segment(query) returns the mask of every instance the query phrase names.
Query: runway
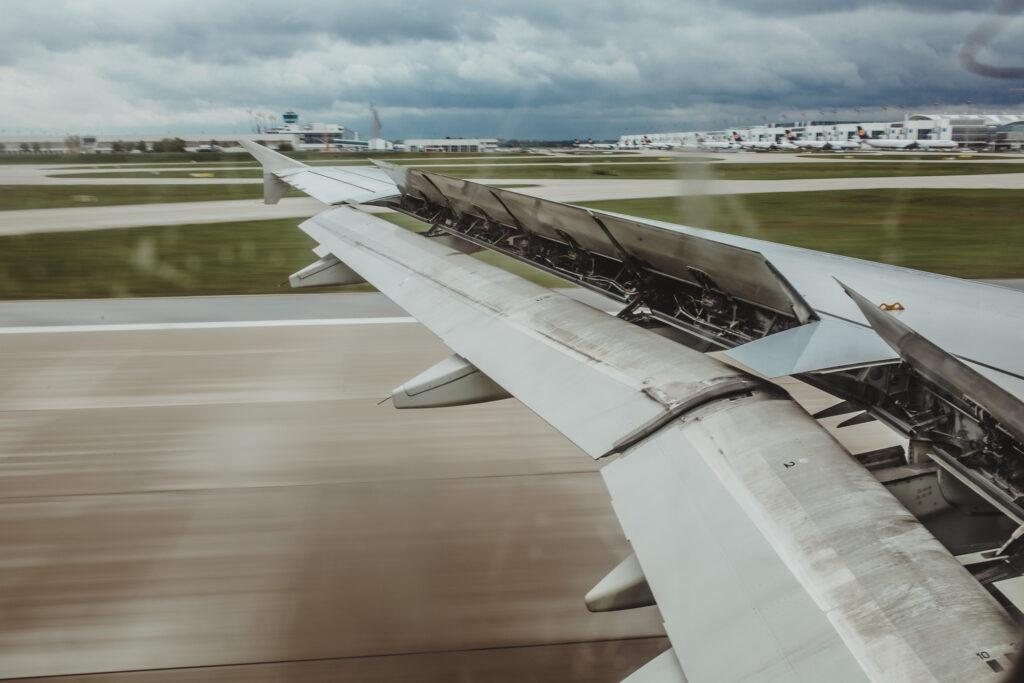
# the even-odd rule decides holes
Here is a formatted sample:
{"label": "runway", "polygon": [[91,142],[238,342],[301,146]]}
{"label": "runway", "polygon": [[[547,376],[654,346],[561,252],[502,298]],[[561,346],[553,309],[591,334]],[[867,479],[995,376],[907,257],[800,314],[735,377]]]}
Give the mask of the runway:
{"label": "runway", "polygon": [[283,198],[277,205],[265,205],[261,199],[230,200],[84,207],[0,211],[0,236],[7,235],[86,230],[96,230],[157,225],[177,225],[287,218],[305,219],[324,209],[323,203],[308,197]]}
{"label": "runway", "polygon": [[0,390],[0,439],[5,486],[0,487],[0,584],[5,618],[0,626],[0,671],[7,677],[127,672],[114,680],[150,680],[151,670],[174,670],[170,677],[209,680],[559,680],[616,681],[665,647],[656,608],[593,616],[584,608],[581,596],[628,552],[595,464],[515,401],[439,411],[399,411],[376,403],[394,386],[447,354],[426,330],[412,323],[377,324],[0,335],[5,382]]}
{"label": "runway", "polygon": [[[35,322],[51,331],[22,332],[29,318],[12,303],[0,304],[0,368],[6,380],[0,388],[0,600],[5,618],[0,625],[0,672],[7,677],[54,677],[58,680],[359,681],[618,681],[667,646],[656,607],[596,616],[583,607],[583,594],[629,552],[595,463],[514,400],[442,410],[398,411],[377,402],[400,383],[449,353],[418,323],[388,322],[379,314],[397,312],[377,294],[87,301],[77,325],[99,314],[96,330],[69,331],[37,314]],[[843,430],[840,436],[855,451],[894,437],[885,429],[871,424]],[[217,311],[235,311],[233,328],[182,319],[215,317]],[[831,400],[812,393],[803,397],[813,411]],[[159,329],[170,318],[182,327]],[[76,302],[51,302],[71,310]]]}
{"label": "runway", "polygon": [[[521,186],[510,188],[517,192],[560,202],[577,202],[674,196],[754,194],[761,193],[881,189],[993,189],[1024,190],[1024,173],[990,174],[991,175],[797,179],[789,180],[718,180],[695,177],[666,180],[486,179],[487,184]],[[284,198],[279,204],[268,206],[258,199],[0,211],[0,236],[7,235],[161,225],[175,225],[285,218],[307,219],[325,207],[313,198]]]}

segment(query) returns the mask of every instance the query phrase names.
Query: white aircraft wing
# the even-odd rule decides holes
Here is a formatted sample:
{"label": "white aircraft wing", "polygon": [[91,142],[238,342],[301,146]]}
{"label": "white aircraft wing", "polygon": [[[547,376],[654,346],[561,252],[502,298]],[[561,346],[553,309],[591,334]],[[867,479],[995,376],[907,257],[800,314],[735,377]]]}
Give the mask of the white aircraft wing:
{"label": "white aircraft wing", "polygon": [[393,181],[378,168],[365,166],[312,167],[273,151],[254,142],[243,140],[241,145],[262,163],[264,172],[265,204],[276,204],[291,185],[326,204],[337,204],[345,202],[367,202],[396,195],[398,191]]}
{"label": "white aircraft wing", "polygon": [[[384,204],[433,221],[433,231],[417,235],[351,206],[331,207],[299,226],[319,243],[318,255],[328,255],[381,290],[438,335],[456,354],[392,392],[396,407],[453,405],[515,396],[589,455],[607,463],[602,470],[617,515],[635,551],[586,597],[594,611],[658,604],[672,648],[632,675],[628,681],[997,681],[1015,651],[1016,627],[990,593],[871,474],[780,389],[690,347],[734,347],[821,323],[824,319],[763,254],[745,248],[414,170],[388,167],[400,195]],[[629,304],[621,317],[612,316],[482,262],[451,246],[451,238],[503,251],[616,296]],[[873,345],[871,364],[921,356],[906,325],[896,334],[878,320],[867,319],[885,343]],[[682,320],[671,329],[687,335],[688,345],[647,329],[670,317]],[[939,382],[953,404],[961,384]],[[676,290],[649,290],[661,277],[672,280]],[[988,381],[974,373],[970,391]]]}

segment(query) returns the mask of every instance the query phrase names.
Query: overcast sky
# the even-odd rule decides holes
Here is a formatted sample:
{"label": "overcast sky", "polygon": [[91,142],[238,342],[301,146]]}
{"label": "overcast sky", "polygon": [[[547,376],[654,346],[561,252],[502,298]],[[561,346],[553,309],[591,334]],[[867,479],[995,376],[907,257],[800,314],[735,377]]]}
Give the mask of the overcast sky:
{"label": "overcast sky", "polygon": [[[808,117],[850,116],[861,106],[861,118],[898,118],[900,103],[915,111],[962,110],[970,97],[973,110],[1024,112],[1023,80],[997,80],[969,73],[960,65],[960,47],[996,4],[985,0],[822,1],[818,0],[635,0],[631,2],[499,1],[193,0],[0,0],[0,132],[109,133],[250,132],[251,110],[276,115],[293,108],[303,120],[342,123],[368,137],[371,131],[369,102],[378,105],[387,139],[443,136],[523,138],[616,137],[623,133],[685,130]],[[995,24],[1001,30],[975,54],[977,61],[996,66],[1024,67],[1024,21],[1005,17]]]}

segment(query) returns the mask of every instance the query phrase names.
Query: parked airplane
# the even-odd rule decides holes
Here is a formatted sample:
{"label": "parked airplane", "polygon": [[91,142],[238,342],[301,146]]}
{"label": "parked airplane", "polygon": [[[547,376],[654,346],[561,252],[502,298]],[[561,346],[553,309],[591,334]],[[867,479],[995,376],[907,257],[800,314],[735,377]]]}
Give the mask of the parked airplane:
{"label": "parked airplane", "polygon": [[789,130],[785,131],[787,140],[793,145],[798,148],[816,150],[851,150],[860,148],[860,144],[854,141],[838,140],[813,140],[799,139]]}
{"label": "parked airplane", "polygon": [[[753,681],[998,681],[1012,665],[1020,633],[1004,606],[1020,613],[1024,536],[1024,359],[1017,345],[1024,327],[1024,292],[706,230],[567,205],[421,170],[377,162],[377,168],[307,166],[254,143],[242,143],[263,164],[265,202],[276,203],[292,185],[331,206],[299,226],[318,243],[318,261],[290,276],[293,287],[371,283],[439,336],[455,354],[391,392],[395,408],[442,407],[515,397],[600,463],[616,514],[634,550],[584,597],[589,610],[605,611],[657,605],[672,647],[628,678],[631,683]],[[910,448],[851,455],[776,385],[716,359],[703,351],[716,350],[765,377],[793,376],[841,399],[817,418],[863,411],[843,424],[879,420],[910,439]],[[609,315],[469,256],[480,248],[494,250],[621,303],[619,315]],[[360,209],[360,203],[388,208],[426,222],[428,232],[413,233]]]}
{"label": "parked airplane", "polygon": [[740,134],[733,130],[733,141],[744,148],[758,151],[785,150],[795,150],[799,148],[787,140],[760,141],[748,140],[744,140]]}
{"label": "parked airplane", "polygon": [[959,148],[959,143],[950,140],[919,139],[915,141],[916,148],[924,150],[954,150]]}
{"label": "parked airplane", "polygon": [[905,140],[885,138],[871,138],[863,128],[857,125],[857,134],[859,139],[863,144],[876,149],[897,150],[907,150],[913,148],[914,144],[913,140]]}
{"label": "parked airplane", "polygon": [[920,149],[925,150],[951,150],[958,149],[959,144],[951,140],[934,140],[926,139],[908,140],[877,138],[870,138],[862,127],[858,126],[857,130],[860,140],[868,146],[879,149],[900,150]]}
{"label": "parked airplane", "polygon": [[589,137],[586,143],[581,143],[579,139],[574,139],[574,146],[579,149],[584,150],[613,150],[618,149],[618,145],[614,143],[596,143]]}
{"label": "parked airplane", "polygon": [[696,148],[702,151],[737,151],[742,149],[739,145],[732,141],[726,141],[710,140],[706,139],[698,133],[695,134]]}
{"label": "parked airplane", "polygon": [[667,150],[678,149],[680,145],[667,141],[652,141],[649,136],[644,136],[643,140],[643,144],[645,148],[657,150]]}
{"label": "parked airplane", "polygon": [[760,151],[766,151],[778,149],[774,141],[764,141],[744,140],[737,131],[732,131],[732,137],[734,142],[746,149],[750,149]]}

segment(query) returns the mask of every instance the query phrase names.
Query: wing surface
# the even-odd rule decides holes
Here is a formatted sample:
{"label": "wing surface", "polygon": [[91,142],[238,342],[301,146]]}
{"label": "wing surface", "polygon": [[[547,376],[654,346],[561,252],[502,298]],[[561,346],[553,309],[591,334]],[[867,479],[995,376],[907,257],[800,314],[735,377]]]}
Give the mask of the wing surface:
{"label": "wing surface", "polygon": [[840,680],[933,681],[995,680],[995,673],[975,654],[980,651],[1007,651],[1015,630],[1002,609],[906,510],[808,415],[774,388],[713,359],[351,207],[337,207],[304,222],[301,228],[436,333],[445,343],[536,412],[593,457],[618,454],[602,471],[612,495],[614,507],[658,602],[682,672],[690,683],[730,680],[799,681]]}
{"label": "wing surface", "polygon": [[274,204],[283,196],[290,185],[327,204],[338,204],[346,202],[362,203],[397,195],[398,191],[393,181],[380,168],[363,166],[311,167],[253,142],[242,139],[241,144],[262,163],[264,171],[265,203]]}
{"label": "wing surface", "polygon": [[[995,681],[1000,675],[989,656],[1012,652],[1017,629],[991,596],[886,489],[809,416],[777,388],[688,347],[488,265],[429,235],[411,233],[349,205],[327,209],[300,226],[319,243],[317,254],[335,256],[426,325],[462,358],[533,410],[593,458],[605,458],[601,472],[612,495],[614,508],[662,615],[673,648],[630,678],[639,681]],[[433,234],[510,246],[520,245],[542,265],[556,271],[568,259],[607,260],[629,282],[664,249],[675,248],[686,268],[666,258],[657,272],[704,293],[696,302],[712,306],[724,280],[745,296],[724,300],[737,310],[749,305],[765,328],[781,335],[828,320],[812,302],[830,298],[794,282],[793,253],[752,251],[748,244],[721,239],[709,248],[695,232],[673,247],[658,224],[635,230],[629,217],[598,216],[577,207],[560,208],[461,181],[396,167],[389,172],[402,194],[395,206],[407,212],[428,205],[437,217]],[[835,327],[831,323],[801,332],[806,351],[781,355],[780,364],[820,363]],[[850,300],[825,303],[847,313],[843,323],[867,328]],[[747,273],[726,273],[730,257],[748,264]],[[862,350],[846,348],[842,355],[852,363],[864,361]],[[869,356],[891,353],[875,345]],[[546,231],[543,243],[530,236]]]}

